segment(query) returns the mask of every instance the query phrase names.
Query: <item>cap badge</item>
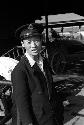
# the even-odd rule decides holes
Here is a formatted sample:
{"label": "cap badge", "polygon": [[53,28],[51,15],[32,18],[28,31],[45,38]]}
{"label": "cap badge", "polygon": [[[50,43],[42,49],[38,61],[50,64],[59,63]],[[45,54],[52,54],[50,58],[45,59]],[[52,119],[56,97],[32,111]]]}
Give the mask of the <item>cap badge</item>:
{"label": "cap badge", "polygon": [[33,29],[33,25],[31,23],[28,27],[28,29],[32,30]]}

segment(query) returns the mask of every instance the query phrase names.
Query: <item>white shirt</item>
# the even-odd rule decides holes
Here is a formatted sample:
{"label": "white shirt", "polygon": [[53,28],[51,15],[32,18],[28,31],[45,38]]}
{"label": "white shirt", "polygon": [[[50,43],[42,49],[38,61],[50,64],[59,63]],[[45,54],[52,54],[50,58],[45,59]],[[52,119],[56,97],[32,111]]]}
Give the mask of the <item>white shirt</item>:
{"label": "white shirt", "polygon": [[[25,54],[27,58],[28,59],[31,66],[32,67],[35,63],[36,61],[26,52]],[[43,60],[40,54],[39,59],[39,61],[37,63],[42,72],[44,72],[43,67]]]}

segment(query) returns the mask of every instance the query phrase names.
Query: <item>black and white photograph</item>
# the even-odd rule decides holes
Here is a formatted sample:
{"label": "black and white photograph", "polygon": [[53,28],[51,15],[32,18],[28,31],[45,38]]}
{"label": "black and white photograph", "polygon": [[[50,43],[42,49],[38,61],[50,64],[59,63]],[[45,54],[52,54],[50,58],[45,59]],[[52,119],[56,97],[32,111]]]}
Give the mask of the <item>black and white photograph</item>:
{"label": "black and white photograph", "polygon": [[84,5],[82,1],[75,1],[69,0],[71,1],[41,0],[37,0],[33,1],[31,0],[29,1],[2,1],[0,8],[0,125],[84,125]]}

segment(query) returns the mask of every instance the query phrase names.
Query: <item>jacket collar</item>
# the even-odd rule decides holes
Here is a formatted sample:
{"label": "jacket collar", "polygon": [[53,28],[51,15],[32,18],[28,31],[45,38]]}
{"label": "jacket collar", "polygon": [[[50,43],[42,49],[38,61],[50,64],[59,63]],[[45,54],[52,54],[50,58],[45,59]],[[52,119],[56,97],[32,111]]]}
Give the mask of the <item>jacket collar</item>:
{"label": "jacket collar", "polygon": [[[36,61],[33,59],[32,58],[26,51],[25,55],[28,60],[31,67],[33,67]],[[41,55],[39,56],[39,60],[38,64],[42,70],[43,72],[43,59]]]}
{"label": "jacket collar", "polygon": [[25,55],[27,58],[31,66],[32,68],[35,63],[35,59],[34,61],[26,51]]}

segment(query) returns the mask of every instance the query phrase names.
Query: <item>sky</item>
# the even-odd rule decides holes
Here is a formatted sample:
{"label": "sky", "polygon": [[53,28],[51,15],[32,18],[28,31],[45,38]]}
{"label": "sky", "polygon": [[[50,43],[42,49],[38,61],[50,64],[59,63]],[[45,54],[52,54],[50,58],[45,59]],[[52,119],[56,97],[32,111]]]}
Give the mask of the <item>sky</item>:
{"label": "sky", "polygon": [[1,44],[0,48],[0,52],[2,53],[6,51],[17,44],[14,40],[14,33],[16,29],[22,25],[32,22],[36,19],[39,19],[40,17],[41,16],[47,14],[45,13],[50,14],[56,14],[69,13],[73,12],[82,16],[84,16],[83,5],[83,3],[78,1],[78,2],[73,3],[73,0],[71,1],[51,0],[52,1],[46,0],[33,0],[35,1],[31,0],[27,0],[26,2],[24,1],[16,2],[18,1],[12,1],[4,3],[4,0],[2,5],[1,3],[0,12],[0,44]]}

